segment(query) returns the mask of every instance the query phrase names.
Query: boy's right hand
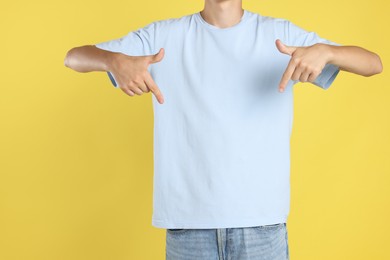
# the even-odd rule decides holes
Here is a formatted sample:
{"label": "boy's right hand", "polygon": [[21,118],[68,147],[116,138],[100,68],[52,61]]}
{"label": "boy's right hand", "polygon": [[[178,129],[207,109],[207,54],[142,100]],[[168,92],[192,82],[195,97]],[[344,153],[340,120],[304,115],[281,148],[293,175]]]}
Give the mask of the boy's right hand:
{"label": "boy's right hand", "polygon": [[159,103],[162,104],[164,100],[163,96],[160,90],[154,81],[148,70],[148,66],[153,63],[161,61],[164,55],[164,50],[162,47],[159,52],[154,55],[142,56],[130,56],[120,53],[116,53],[113,58],[111,62],[109,70],[113,74],[117,84],[125,93],[131,96],[137,95],[141,95],[150,91],[155,95]]}

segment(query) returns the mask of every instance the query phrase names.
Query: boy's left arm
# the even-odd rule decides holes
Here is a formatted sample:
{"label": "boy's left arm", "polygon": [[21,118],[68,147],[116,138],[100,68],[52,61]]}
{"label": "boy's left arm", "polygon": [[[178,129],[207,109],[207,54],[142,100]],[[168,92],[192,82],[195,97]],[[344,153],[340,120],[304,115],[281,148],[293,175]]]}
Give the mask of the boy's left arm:
{"label": "boy's left arm", "polygon": [[377,74],[381,73],[383,69],[380,57],[375,53],[357,46],[339,46],[322,43],[317,43],[311,46],[300,47],[284,45],[280,40],[276,40],[276,46],[280,52],[291,56],[290,61],[283,75],[279,85],[279,91],[283,92],[287,84],[290,79],[303,82],[313,82],[321,72],[325,65],[330,63],[338,67],[342,70],[368,77]]}

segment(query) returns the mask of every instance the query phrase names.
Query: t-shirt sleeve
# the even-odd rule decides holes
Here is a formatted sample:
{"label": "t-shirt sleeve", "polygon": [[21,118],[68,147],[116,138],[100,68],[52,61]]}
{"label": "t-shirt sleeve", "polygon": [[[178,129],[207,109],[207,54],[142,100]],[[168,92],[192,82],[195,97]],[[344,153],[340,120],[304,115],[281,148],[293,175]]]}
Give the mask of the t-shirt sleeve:
{"label": "t-shirt sleeve", "polygon": [[[108,51],[120,53],[131,56],[139,56],[152,55],[154,51],[154,47],[155,31],[156,23],[152,22],[143,27],[130,32],[120,38],[115,39],[94,44],[97,48],[102,49]],[[106,71],[112,83],[115,87],[119,87],[113,75],[110,71]]]}
{"label": "t-shirt sleeve", "polygon": [[[304,29],[289,21],[287,21],[287,37],[288,41],[287,45],[292,46],[300,46],[304,47],[313,45],[317,43],[321,43],[338,46],[341,46],[341,44],[337,43],[321,37],[315,32],[307,31]],[[314,81],[313,84],[326,90],[330,87],[333,82],[340,71],[340,68],[333,64],[329,63],[325,65],[322,71]]]}

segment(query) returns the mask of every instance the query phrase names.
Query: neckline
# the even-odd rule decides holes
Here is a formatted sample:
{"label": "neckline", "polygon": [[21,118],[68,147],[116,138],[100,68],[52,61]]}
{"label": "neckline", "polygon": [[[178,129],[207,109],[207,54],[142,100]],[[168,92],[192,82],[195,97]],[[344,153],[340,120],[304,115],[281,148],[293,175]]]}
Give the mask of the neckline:
{"label": "neckline", "polygon": [[245,9],[243,9],[243,14],[239,22],[232,26],[224,28],[220,28],[211,24],[204,20],[204,19],[200,13],[200,11],[196,13],[196,15],[200,21],[206,28],[216,31],[228,31],[236,28],[242,25],[247,19],[249,15],[248,11]]}

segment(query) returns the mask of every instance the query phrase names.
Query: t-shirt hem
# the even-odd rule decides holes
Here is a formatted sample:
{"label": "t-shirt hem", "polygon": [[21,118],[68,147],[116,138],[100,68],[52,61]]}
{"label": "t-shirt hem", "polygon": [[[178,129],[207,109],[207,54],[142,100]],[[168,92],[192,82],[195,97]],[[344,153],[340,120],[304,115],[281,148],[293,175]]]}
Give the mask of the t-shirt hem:
{"label": "t-shirt hem", "polygon": [[155,228],[174,229],[182,228],[189,229],[205,229],[212,228],[210,229],[223,228],[234,228],[247,227],[269,225],[281,223],[286,223],[288,216],[284,215],[285,216],[277,216],[265,218],[253,218],[242,220],[244,219],[236,220],[231,220],[215,222],[201,222],[197,221],[193,222],[174,222],[159,220],[152,218],[152,226],[157,227]]}

